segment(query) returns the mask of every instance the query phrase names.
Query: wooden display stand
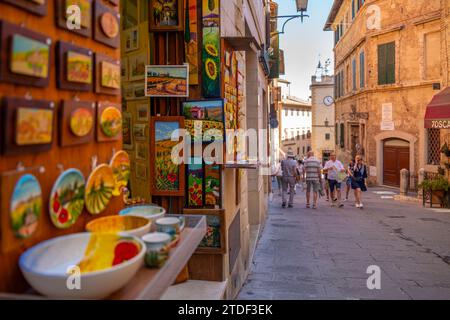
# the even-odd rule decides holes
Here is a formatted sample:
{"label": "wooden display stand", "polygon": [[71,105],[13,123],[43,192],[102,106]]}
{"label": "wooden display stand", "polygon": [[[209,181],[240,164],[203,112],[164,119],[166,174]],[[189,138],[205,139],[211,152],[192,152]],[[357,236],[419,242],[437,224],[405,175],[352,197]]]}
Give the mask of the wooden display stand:
{"label": "wooden display stand", "polygon": [[[85,144],[67,147],[60,147],[58,134],[61,123],[55,120],[52,143],[50,149],[40,152],[29,152],[11,156],[0,155],[0,174],[9,171],[15,170],[19,162],[26,168],[41,166],[45,167],[45,174],[39,177],[43,198],[42,210],[36,235],[24,242],[19,239],[14,239],[13,250],[6,253],[0,250],[0,292],[24,292],[28,286],[18,267],[19,256],[28,248],[42,241],[59,236],[84,231],[86,223],[98,217],[117,214],[124,206],[121,196],[113,198],[106,211],[99,216],[91,216],[85,209],[74,226],[66,230],[60,230],[53,226],[48,212],[49,196],[53,185],[61,173],[61,169],[78,168],[86,178],[91,172],[91,157],[97,156],[99,164],[109,163],[114,149],[118,152],[122,147],[122,140],[110,142],[98,143],[93,140]],[[55,56],[57,41],[63,41],[69,43],[74,43],[78,46],[107,55],[116,60],[120,59],[120,50],[112,48],[101,43],[90,37],[88,38],[57,27],[55,20],[55,2],[60,0],[48,0],[46,15],[40,16],[22,8],[4,2],[0,2],[1,19],[15,25],[21,25],[28,30],[35,30],[51,39],[51,60],[49,68],[49,84],[43,87],[33,87],[5,82],[0,82],[0,98],[10,97],[31,98],[37,100],[49,100],[54,102],[56,114],[60,113],[62,100],[72,101],[76,100],[93,102],[108,101],[117,103],[121,102],[120,96],[96,94],[92,91],[81,92],[58,89],[57,80],[57,72]],[[10,233],[9,217],[2,220],[0,233]],[[1,202],[10,202],[10,195],[2,194]],[[19,1],[29,6],[33,5],[31,1]],[[8,69],[8,62],[2,61],[3,67]],[[2,51],[6,52],[6,48],[2,47]],[[109,6],[116,10],[115,6]]]}
{"label": "wooden display stand", "polygon": [[[178,275],[182,270],[196,249],[206,233],[206,218],[203,216],[185,216],[186,220],[186,226],[182,233],[178,244],[170,253],[169,259],[164,266],[158,269],[141,268],[133,279],[123,288],[108,298],[108,300],[157,300],[161,298],[165,292],[174,282]],[[24,295],[19,295],[0,293],[0,299],[45,299],[45,298],[33,292],[29,292]]]}

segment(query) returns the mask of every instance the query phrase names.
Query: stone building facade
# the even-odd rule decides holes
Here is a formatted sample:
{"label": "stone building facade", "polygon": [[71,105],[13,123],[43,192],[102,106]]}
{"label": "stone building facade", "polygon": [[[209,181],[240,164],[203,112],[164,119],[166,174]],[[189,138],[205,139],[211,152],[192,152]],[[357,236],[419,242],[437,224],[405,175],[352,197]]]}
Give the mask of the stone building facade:
{"label": "stone building facade", "polygon": [[333,99],[334,91],[334,76],[324,76],[320,77],[312,76],[310,90],[311,88],[312,114],[312,132],[311,145],[316,157],[325,161],[329,160],[330,155],[335,149],[335,128],[334,124],[335,116],[335,108]]}
{"label": "stone building facade", "polygon": [[294,97],[286,97],[282,99],[281,120],[281,124],[280,128],[281,132],[281,151],[282,153],[281,158],[283,158],[290,148],[299,159],[305,157],[307,152],[311,150],[312,115],[311,112],[311,103]]}
{"label": "stone building facade", "polygon": [[336,144],[339,159],[347,162],[357,154],[362,154],[370,169],[370,182],[380,185],[399,186],[400,170],[406,167],[411,173],[411,183],[414,188],[416,176],[419,169],[436,170],[439,160],[439,150],[440,136],[438,131],[424,129],[424,118],[427,106],[435,95],[442,90],[448,75],[448,67],[443,68],[444,60],[448,58],[448,43],[444,40],[448,33],[448,17],[446,23],[444,18],[448,13],[448,1],[434,0],[419,0],[415,1],[397,0],[335,0],[324,29],[335,33],[335,93],[336,115],[335,129],[337,135]]}

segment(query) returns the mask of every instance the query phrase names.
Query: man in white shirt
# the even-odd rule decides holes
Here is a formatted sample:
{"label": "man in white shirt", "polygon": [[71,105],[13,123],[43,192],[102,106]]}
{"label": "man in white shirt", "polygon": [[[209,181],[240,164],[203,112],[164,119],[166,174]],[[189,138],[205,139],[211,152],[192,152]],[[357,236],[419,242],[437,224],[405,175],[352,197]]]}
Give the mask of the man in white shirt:
{"label": "man in white shirt", "polygon": [[294,197],[295,193],[295,186],[297,178],[297,161],[295,160],[295,156],[292,150],[289,150],[287,154],[287,158],[281,162],[282,178],[282,183],[283,187],[282,194],[282,207],[285,208],[287,199],[286,198],[286,194],[289,188],[289,196],[290,194],[289,200],[288,207],[293,208]]}
{"label": "man in white shirt", "polygon": [[330,160],[325,165],[324,170],[328,170],[328,179],[332,200],[332,204],[333,206],[337,204],[340,208],[344,206],[341,202],[341,177],[344,177],[345,169],[343,165],[340,161],[336,159],[336,154],[334,153],[330,155]]}

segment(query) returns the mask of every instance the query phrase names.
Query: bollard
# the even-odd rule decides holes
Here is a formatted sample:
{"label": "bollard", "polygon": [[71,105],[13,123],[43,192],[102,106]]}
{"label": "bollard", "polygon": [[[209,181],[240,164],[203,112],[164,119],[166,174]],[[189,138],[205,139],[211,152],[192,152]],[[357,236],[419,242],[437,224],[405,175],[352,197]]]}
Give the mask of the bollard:
{"label": "bollard", "polygon": [[409,171],[406,169],[402,169],[400,172],[400,178],[401,176],[400,183],[400,195],[405,196],[408,194],[409,186]]}
{"label": "bollard", "polygon": [[[418,173],[418,185],[422,185],[421,184],[425,179],[425,169],[423,168],[421,168]],[[423,189],[419,188],[418,193],[418,198],[421,199],[423,198]]]}

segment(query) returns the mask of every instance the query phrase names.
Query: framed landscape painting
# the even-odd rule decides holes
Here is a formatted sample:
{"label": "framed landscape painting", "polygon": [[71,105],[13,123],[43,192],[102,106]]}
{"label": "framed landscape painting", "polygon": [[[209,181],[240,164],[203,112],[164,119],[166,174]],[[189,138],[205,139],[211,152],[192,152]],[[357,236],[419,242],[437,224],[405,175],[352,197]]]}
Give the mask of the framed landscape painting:
{"label": "framed landscape painting", "polygon": [[79,47],[67,42],[59,41],[57,44],[57,87],[60,89],[76,91],[92,91],[94,83],[94,57],[93,53],[90,49]]}
{"label": "framed landscape painting", "polygon": [[225,133],[224,116],[224,102],[221,98],[216,100],[200,100],[183,102],[182,107],[182,114],[185,118],[185,125],[187,130],[189,131],[194,142],[204,141],[202,142],[223,141]]}
{"label": "framed landscape painting", "polygon": [[103,54],[95,53],[95,72],[96,76],[95,85],[95,92],[98,93],[112,95],[120,95],[121,79],[121,70],[120,61],[112,58]]}
{"label": "framed landscape painting", "polygon": [[[92,34],[93,0],[59,0],[55,1],[55,5],[57,24],[58,27],[68,31],[76,33],[85,37],[91,38]],[[74,11],[67,10],[72,6],[79,6],[81,16],[79,29],[78,27],[68,29],[68,23],[71,24],[68,18],[73,15]]]}
{"label": "framed landscape painting", "polygon": [[219,209],[184,209],[183,212],[184,215],[205,215],[206,217],[207,231],[205,236],[201,242],[196,252],[202,254],[221,254],[226,253],[226,237],[225,210]]}
{"label": "framed landscape painting", "polygon": [[52,59],[52,39],[44,35],[14,24],[9,23],[0,19],[1,40],[0,45],[1,49],[0,56],[2,62],[0,65],[0,81],[3,81],[20,85],[38,87],[48,87],[50,76],[50,62]]}
{"label": "framed landscape painting", "polygon": [[5,98],[5,105],[3,121],[3,153],[6,155],[11,155],[38,152],[46,151],[51,149],[53,141],[55,122],[55,106],[53,102],[44,100],[30,100],[22,98],[8,98]]}
{"label": "framed landscape painting", "polygon": [[172,156],[173,148],[179,144],[179,141],[172,141],[171,137],[174,131],[180,129],[184,128],[184,117],[152,117],[151,122],[151,150],[150,155],[152,186],[152,195],[159,196],[184,196],[185,190],[185,168],[184,164],[179,165],[173,161]]}
{"label": "framed landscape painting", "polygon": [[182,31],[184,28],[184,0],[149,0],[149,10],[150,32]]}
{"label": "framed landscape painting", "polygon": [[189,67],[188,63],[183,65],[150,65],[146,66],[145,74],[146,94],[147,97],[189,97]]}

